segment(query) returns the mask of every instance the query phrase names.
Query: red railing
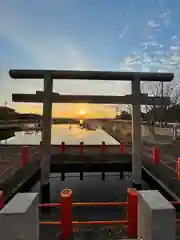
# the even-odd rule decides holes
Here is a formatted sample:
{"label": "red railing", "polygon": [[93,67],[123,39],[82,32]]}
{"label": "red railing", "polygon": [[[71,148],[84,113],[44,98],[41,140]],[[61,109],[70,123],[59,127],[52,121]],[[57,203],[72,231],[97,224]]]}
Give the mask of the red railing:
{"label": "red railing", "polygon": [[[58,221],[40,221],[40,225],[59,225],[61,234],[60,237],[61,240],[65,240],[69,238],[72,234],[73,230],[73,225],[86,225],[93,224],[97,225],[99,224],[103,225],[122,224],[127,226],[127,233],[129,237],[136,237],[137,235],[137,224],[138,202],[138,193],[136,189],[128,189],[128,202],[81,202],[73,203],[72,200],[72,191],[69,189],[65,189],[67,190],[63,190],[60,194],[60,203],[47,203],[39,204],[39,207],[61,207],[60,209],[60,213],[61,219]],[[72,221],[72,207],[76,207],[77,206],[111,206],[123,206],[127,207],[127,219],[121,220],[96,221]]]}
{"label": "red railing", "polygon": [[[180,182],[180,157],[177,158],[177,161],[172,159],[171,161],[176,164],[176,167],[173,168],[163,161],[161,161],[160,156],[160,151],[158,147],[156,146],[154,146],[152,150],[152,156],[153,164],[157,164],[161,163],[162,164],[172,171],[176,173],[174,174],[177,174],[177,178]],[[144,144],[143,147],[145,147]]]}
{"label": "red railing", "polygon": [[[62,191],[60,195],[60,203],[49,203],[39,204],[39,207],[61,207],[61,220],[59,221],[41,221],[40,224],[43,225],[60,225],[61,237],[59,239],[64,240],[68,239],[71,235],[73,231],[73,225],[86,225],[93,224],[97,225],[99,224],[103,225],[122,224],[127,226],[127,231],[128,237],[136,237],[137,235],[137,226],[138,204],[138,193],[136,189],[128,189],[128,202],[79,202],[73,203],[72,200],[72,191],[69,189],[65,189],[67,190]],[[121,220],[96,221],[72,221],[72,209],[73,205],[74,207],[79,206],[114,206],[123,206],[127,207],[127,219]],[[173,200],[172,205],[180,205],[180,201],[174,201]],[[176,223],[180,223],[180,219],[176,219]]]}
{"label": "red railing", "polygon": [[[65,143],[66,142],[61,142],[60,147],[60,153],[63,154],[66,152],[66,147],[67,147]],[[79,153],[83,155],[84,151],[84,148],[86,145],[85,146],[83,141],[81,141],[79,147]],[[107,142],[103,141],[101,143],[100,149],[101,147],[101,153],[104,154],[106,150],[106,143]],[[119,151],[120,153],[124,153],[125,151],[125,145],[122,143],[120,143],[119,146]]]}
{"label": "red railing", "polygon": [[[21,166],[24,167],[29,163],[29,147],[25,145],[26,146],[22,146],[21,151]],[[61,142],[60,147],[60,154],[64,154],[66,151],[66,147],[65,142]],[[84,153],[84,148],[85,146],[83,141],[81,141],[79,145],[79,152],[82,156]],[[106,146],[106,145],[105,141],[102,141],[101,145],[99,147],[102,154],[105,154]],[[119,153],[124,153],[125,151],[125,147],[123,143],[122,142],[119,146]],[[42,142],[41,140],[39,148],[39,151],[42,155]]]}

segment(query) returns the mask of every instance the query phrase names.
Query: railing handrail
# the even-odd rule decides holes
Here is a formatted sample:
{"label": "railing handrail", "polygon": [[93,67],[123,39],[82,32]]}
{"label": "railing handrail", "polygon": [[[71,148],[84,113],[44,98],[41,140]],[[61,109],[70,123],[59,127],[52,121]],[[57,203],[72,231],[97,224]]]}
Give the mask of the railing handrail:
{"label": "railing handrail", "polygon": [[[77,206],[75,207],[80,206],[128,206],[128,202],[119,202],[113,201],[115,202],[74,202],[73,201],[72,206]],[[40,206],[38,207],[59,207],[63,205],[60,203],[43,203],[38,205]]]}
{"label": "railing handrail", "polygon": [[[124,225],[128,224],[128,220],[102,220],[98,221],[98,220],[95,221],[93,220],[89,221],[72,221],[72,224],[75,225],[87,225],[91,224],[98,225],[98,224],[103,225],[120,224],[124,224]],[[42,225],[60,225],[61,223],[61,221],[40,221],[39,224]]]}

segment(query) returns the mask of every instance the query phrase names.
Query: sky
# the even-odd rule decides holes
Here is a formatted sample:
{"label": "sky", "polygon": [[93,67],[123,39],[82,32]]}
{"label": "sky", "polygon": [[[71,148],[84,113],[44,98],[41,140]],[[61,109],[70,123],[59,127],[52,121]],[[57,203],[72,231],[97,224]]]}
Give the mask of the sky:
{"label": "sky", "polygon": [[[180,4],[179,0],[81,0],[33,0],[29,1],[25,0],[0,0],[0,103],[2,106],[6,100],[8,105],[20,112],[33,112],[38,113],[42,112],[42,108],[41,104],[16,104],[11,101],[11,93],[35,93],[36,90],[42,90],[43,84],[43,80],[26,80],[28,79],[17,80],[11,79],[8,74],[9,69],[53,69],[100,70],[123,71],[156,71],[173,72],[175,76],[174,82],[178,82],[180,70],[180,13],[179,15]],[[129,94],[131,89],[130,83],[126,82],[94,81],[92,82],[87,80],[83,81],[55,80],[53,90],[62,94],[89,94],[120,95]],[[115,105],[62,104],[61,104],[53,104],[53,116],[64,117],[62,116],[75,117],[79,115],[80,110],[83,110],[87,116],[114,116],[116,109]]]}

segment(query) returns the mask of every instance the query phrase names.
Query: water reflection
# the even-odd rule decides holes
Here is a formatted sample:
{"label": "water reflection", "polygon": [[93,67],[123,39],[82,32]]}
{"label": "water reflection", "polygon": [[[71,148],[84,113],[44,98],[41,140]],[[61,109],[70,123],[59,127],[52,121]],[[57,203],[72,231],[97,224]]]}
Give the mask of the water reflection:
{"label": "water reflection", "polygon": [[[100,143],[105,140],[106,144],[113,144],[115,145],[119,143],[118,142],[101,129],[97,129],[96,131],[88,131],[85,129],[78,128],[77,125],[71,125],[71,128],[69,128],[69,125],[65,124],[66,125],[62,125],[54,124],[56,125],[52,125],[52,135],[51,144],[59,144],[63,141],[67,144],[79,144],[80,141],[84,141],[84,144],[102,144]],[[20,132],[16,132],[14,137],[11,138],[7,140],[7,144],[25,144],[29,145],[34,144],[39,144],[41,140],[41,132],[39,131],[22,131]]]}

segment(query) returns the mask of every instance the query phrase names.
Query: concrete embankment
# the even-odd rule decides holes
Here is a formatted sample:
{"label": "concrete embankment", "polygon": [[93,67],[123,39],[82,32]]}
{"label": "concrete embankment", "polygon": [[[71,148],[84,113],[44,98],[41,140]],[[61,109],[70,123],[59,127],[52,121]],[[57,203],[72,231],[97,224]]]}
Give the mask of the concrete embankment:
{"label": "concrete embankment", "polygon": [[103,122],[102,125],[102,129],[119,142],[126,142],[126,144],[131,145],[132,141],[131,132],[132,131],[131,122],[125,121],[119,122],[110,121],[106,122]]}
{"label": "concrete embankment", "polygon": [[32,180],[30,185],[30,181],[34,176],[35,178],[35,174],[38,173],[39,167],[39,161],[34,160],[25,167],[18,170],[13,174],[12,175],[8,175],[6,179],[2,181],[0,181],[0,188],[3,192],[5,201],[8,201],[16,192],[21,191],[19,190],[23,188],[23,186],[28,185],[32,187]]}
{"label": "concrete embankment", "polygon": [[21,154],[22,146],[10,145],[0,145],[0,153],[1,151],[0,158],[0,189],[3,190],[5,201],[6,201],[14,195],[14,193],[20,190],[25,183],[27,182],[26,187],[28,183],[28,180],[32,178],[37,171],[38,171],[40,162],[37,160],[39,160],[39,156],[38,152],[39,148],[33,146],[29,147],[28,157],[29,157],[27,165],[25,167],[22,163]]}
{"label": "concrete embankment", "polygon": [[[142,148],[142,154],[143,166],[153,175],[158,179],[159,179],[161,183],[167,187],[167,189],[174,193],[177,197],[178,198],[180,198],[180,182],[177,178],[177,176],[176,167],[173,168],[169,167],[165,164],[164,164],[163,160],[156,164],[153,163],[152,156],[152,146],[154,145],[145,144],[147,143],[143,141]],[[104,126],[103,128],[107,133],[113,137],[119,142],[126,142],[122,135],[121,137],[120,135],[120,131],[113,131],[112,127],[107,128]],[[172,159],[169,159],[169,163],[171,163]],[[143,145],[146,145],[146,147],[143,147]],[[131,144],[130,142],[129,140],[129,144]]]}

